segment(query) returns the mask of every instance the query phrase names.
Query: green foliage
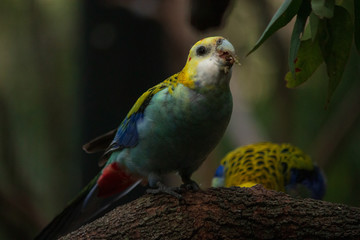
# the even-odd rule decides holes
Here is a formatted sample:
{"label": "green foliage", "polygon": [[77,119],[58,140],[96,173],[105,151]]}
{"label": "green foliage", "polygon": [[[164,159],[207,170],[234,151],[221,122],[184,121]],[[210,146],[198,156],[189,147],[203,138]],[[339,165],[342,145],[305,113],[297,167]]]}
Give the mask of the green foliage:
{"label": "green foliage", "polygon": [[296,14],[301,5],[302,0],[285,0],[273,17],[264,32],[255,45],[250,51],[247,55],[251,54],[254,51],[266,40],[273,34],[280,29],[290,22],[291,20]]}
{"label": "green foliage", "polygon": [[336,6],[334,10],[334,17],[328,20],[324,20],[320,21],[321,27],[318,28],[319,40],[319,45],[322,51],[322,55],[327,67],[327,74],[329,78],[328,95],[328,100],[330,99],[339,83],[341,80],[349,55],[352,43],[353,33],[353,27],[350,15],[343,7]]}
{"label": "green foliage", "polygon": [[311,3],[311,7],[314,13],[315,14],[321,18],[332,18],[333,16],[334,7],[335,1],[333,0],[312,0]]}
{"label": "green foliage", "polygon": [[292,72],[288,72],[285,77],[287,84],[286,86],[289,88],[293,88],[301,84],[307,80],[315,71],[323,61],[321,55],[321,51],[319,46],[319,42],[316,38],[315,42],[308,38],[308,40],[302,41],[298,52],[297,59],[295,65],[296,65],[295,70],[295,76]]}
{"label": "green foliage", "polygon": [[301,37],[304,31],[305,25],[308,17],[311,11],[311,9],[310,5],[308,1],[303,1],[298,12],[295,24],[293,30],[291,38],[289,57],[288,61],[289,63],[289,67],[292,74],[293,76],[295,73],[295,62],[300,45],[300,43]]}
{"label": "green foliage", "polygon": [[[291,38],[288,62],[290,71],[286,75],[287,87],[292,88],[296,87],[308,80],[323,61],[326,65],[328,80],[328,101],[329,101],[340,82],[349,57],[349,55],[353,40],[353,35],[355,35],[355,44],[359,53],[360,45],[360,1],[353,0],[351,5],[347,1],[346,6],[342,6],[342,1],[335,2],[335,0],[322,0],[300,1],[294,0],[284,2],[274,16],[258,41],[248,54],[252,53],[256,49],[275,32],[284,26],[296,15],[297,15]],[[352,19],[350,11],[354,7],[354,19]]]}

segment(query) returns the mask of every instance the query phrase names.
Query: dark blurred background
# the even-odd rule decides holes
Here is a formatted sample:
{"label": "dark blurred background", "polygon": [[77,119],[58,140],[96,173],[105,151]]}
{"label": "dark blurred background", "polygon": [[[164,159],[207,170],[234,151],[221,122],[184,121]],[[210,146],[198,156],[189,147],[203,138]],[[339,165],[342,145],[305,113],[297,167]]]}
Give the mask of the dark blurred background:
{"label": "dark blurred background", "polygon": [[323,65],[308,82],[296,89],[287,89],[283,79],[288,70],[287,57],[292,23],[269,39],[261,48],[245,59],[246,53],[251,49],[282,1],[262,1],[262,5],[252,1],[158,0],[87,0],[82,1],[62,0],[30,0],[24,1],[2,0],[0,6],[0,235],[0,239],[30,239],[56,215],[99,170],[97,163],[98,155],[86,155],[80,147],[93,137],[117,127],[141,93],[183,67],[189,49],[197,40],[208,36],[221,35],[229,39],[235,47],[242,66],[235,66],[231,86],[234,97],[233,117],[223,140],[194,176],[203,189],[209,187],[216,166],[225,153],[238,146],[261,141],[290,142],[298,146],[315,159],[326,174],[328,187],[324,200],[360,206],[360,118],[360,58],[353,49],[342,81],[330,103],[326,105],[327,89],[327,78]]}

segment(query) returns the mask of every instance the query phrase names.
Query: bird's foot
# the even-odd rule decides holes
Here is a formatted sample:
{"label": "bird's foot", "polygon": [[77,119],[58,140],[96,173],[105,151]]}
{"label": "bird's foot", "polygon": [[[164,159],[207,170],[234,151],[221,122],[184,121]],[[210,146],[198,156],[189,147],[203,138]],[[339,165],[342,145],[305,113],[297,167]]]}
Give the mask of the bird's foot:
{"label": "bird's foot", "polygon": [[183,182],[185,183],[181,185],[181,188],[186,190],[190,190],[197,191],[201,188],[199,186],[195,181],[191,180],[187,180],[189,181]]}
{"label": "bird's foot", "polygon": [[178,199],[182,199],[182,195],[177,192],[181,192],[181,189],[178,187],[169,187],[160,182],[159,182],[155,185],[157,185],[157,188],[151,188],[147,189],[147,193],[154,194],[165,193],[173,196]]}

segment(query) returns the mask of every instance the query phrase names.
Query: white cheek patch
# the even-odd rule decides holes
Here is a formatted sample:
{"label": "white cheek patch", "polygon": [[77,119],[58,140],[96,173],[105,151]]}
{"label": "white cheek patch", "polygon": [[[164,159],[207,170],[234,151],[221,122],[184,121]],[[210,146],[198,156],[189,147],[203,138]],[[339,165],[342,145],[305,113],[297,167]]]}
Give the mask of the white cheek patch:
{"label": "white cheek patch", "polygon": [[203,86],[220,85],[218,84],[226,83],[226,85],[229,81],[231,76],[231,69],[227,66],[225,66],[219,63],[217,58],[216,56],[212,56],[199,62],[197,66],[197,74],[195,75],[196,81],[196,85],[200,87]]}
{"label": "white cheek patch", "polygon": [[199,62],[197,69],[196,80],[202,85],[215,84],[219,73],[219,67],[217,63],[216,65],[216,60],[211,57]]}

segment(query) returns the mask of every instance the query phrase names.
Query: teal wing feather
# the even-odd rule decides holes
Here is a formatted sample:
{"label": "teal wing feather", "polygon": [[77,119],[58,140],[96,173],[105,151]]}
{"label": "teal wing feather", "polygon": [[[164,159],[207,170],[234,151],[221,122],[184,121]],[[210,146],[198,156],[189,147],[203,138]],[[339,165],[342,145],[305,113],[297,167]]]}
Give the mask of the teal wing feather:
{"label": "teal wing feather", "polygon": [[101,165],[105,164],[112,153],[121,149],[126,148],[133,147],[137,145],[139,140],[138,136],[137,125],[143,118],[146,107],[150,104],[151,100],[155,94],[164,89],[169,87],[172,88],[174,87],[175,81],[177,74],[175,74],[159,84],[147,90],[136,102],[129,112],[126,117],[122,122],[117,130],[113,140],[105,151],[99,163]]}

